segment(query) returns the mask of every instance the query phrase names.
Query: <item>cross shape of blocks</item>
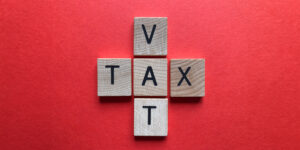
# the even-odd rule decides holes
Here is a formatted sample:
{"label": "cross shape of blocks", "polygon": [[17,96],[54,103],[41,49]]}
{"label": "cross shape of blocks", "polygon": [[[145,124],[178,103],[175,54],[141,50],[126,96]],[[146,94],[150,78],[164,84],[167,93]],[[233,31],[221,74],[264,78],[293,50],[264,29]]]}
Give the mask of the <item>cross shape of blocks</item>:
{"label": "cross shape of blocks", "polygon": [[[139,96],[139,98],[134,98],[134,136],[167,136],[168,132],[168,99],[166,98],[168,94],[168,60],[164,58],[167,54],[168,22],[166,17],[136,17],[134,20],[134,56],[159,56],[162,58],[133,58],[133,70],[131,63],[132,63],[131,58],[98,58],[97,62],[98,80],[98,96],[132,96],[132,86],[133,88],[133,96]],[[170,97],[201,97],[205,96],[205,59],[170,59]],[[132,69],[133,71],[133,86],[132,83]]]}

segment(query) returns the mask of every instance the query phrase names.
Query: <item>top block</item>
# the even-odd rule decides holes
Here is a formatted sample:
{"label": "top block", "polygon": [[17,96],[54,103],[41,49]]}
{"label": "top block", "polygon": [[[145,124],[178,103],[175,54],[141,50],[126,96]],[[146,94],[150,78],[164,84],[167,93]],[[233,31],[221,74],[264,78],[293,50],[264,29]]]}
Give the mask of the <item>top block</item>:
{"label": "top block", "polygon": [[134,18],[134,56],[166,56],[167,54],[167,17],[138,17]]}

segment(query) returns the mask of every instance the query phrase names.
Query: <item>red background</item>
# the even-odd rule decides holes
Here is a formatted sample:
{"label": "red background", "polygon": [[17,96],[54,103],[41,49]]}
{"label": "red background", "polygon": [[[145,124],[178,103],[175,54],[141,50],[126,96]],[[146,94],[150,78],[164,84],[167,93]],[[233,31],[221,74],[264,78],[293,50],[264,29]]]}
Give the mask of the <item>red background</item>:
{"label": "red background", "polygon": [[[58,0],[54,1],[28,0],[5,0],[0,2],[0,112],[0,150],[59,149],[63,150],[86,149],[199,149],[207,150],[230,149],[273,149],[300,149],[300,103],[299,99],[300,73],[299,67],[300,53],[300,0],[250,0],[246,1],[228,0],[169,0],[136,1],[132,0]],[[133,18],[139,16],[168,16],[168,58],[206,58],[206,95],[202,100],[186,99],[169,101],[169,135],[165,138],[133,138],[133,100],[128,98],[110,98],[101,100],[97,96],[97,82],[96,59],[100,57],[107,58],[133,58]]]}

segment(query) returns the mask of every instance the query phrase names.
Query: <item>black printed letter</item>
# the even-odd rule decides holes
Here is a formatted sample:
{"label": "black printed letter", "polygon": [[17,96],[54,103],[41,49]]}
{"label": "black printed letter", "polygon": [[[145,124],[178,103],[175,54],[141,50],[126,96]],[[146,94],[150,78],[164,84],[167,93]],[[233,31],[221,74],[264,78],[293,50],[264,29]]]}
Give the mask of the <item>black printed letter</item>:
{"label": "black printed letter", "polygon": [[151,125],[151,111],[152,107],[154,109],[157,107],[155,106],[143,106],[143,108],[148,108],[148,125]]}
{"label": "black printed letter", "polygon": [[185,74],[183,71],[180,66],[179,68],[178,66],[178,68],[182,75],[182,77],[177,86],[180,86],[184,79],[185,79],[189,86],[191,86],[191,84],[186,75],[188,75],[186,74],[190,71],[191,67],[188,67],[186,71],[185,70]]}
{"label": "black printed letter", "polygon": [[106,65],[105,68],[111,68],[111,84],[114,84],[114,68],[118,68],[121,66],[117,65]]}
{"label": "black printed letter", "polygon": [[[143,80],[142,85],[143,87],[145,84],[147,79],[148,80],[153,80],[154,85],[157,86],[156,78],[155,77],[151,66],[148,66]],[[148,75],[150,71],[151,76],[149,79]]]}
{"label": "black printed letter", "polygon": [[156,24],[153,25],[151,33],[150,38],[148,38],[148,35],[145,27],[143,23],[142,26],[143,30],[147,43],[150,44],[151,44],[152,39],[156,28]]}

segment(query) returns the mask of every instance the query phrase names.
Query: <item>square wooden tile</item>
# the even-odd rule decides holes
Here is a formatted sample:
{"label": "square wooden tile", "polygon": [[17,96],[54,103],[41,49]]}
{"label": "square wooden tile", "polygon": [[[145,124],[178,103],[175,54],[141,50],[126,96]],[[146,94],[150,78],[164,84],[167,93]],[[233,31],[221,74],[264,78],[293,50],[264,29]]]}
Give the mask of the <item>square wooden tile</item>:
{"label": "square wooden tile", "polygon": [[171,97],[201,97],[205,96],[205,59],[171,59],[170,65],[171,71],[170,70],[171,81],[170,79],[171,84],[170,89],[171,87]]}
{"label": "square wooden tile", "polygon": [[150,59],[136,58],[138,59],[134,59],[134,96],[167,96],[167,85],[168,81],[167,76],[167,59],[158,59],[156,58]]}
{"label": "square wooden tile", "polygon": [[167,17],[138,17],[134,18],[134,55],[137,56],[141,56],[145,55],[152,56],[166,56],[167,54]]}
{"label": "square wooden tile", "polygon": [[131,59],[118,59],[102,58],[98,58],[97,61],[98,81],[98,96],[131,96],[132,91],[131,86],[132,88],[131,75]]}
{"label": "square wooden tile", "polygon": [[168,132],[168,99],[166,98],[135,98],[134,101],[134,136],[167,136]]}

